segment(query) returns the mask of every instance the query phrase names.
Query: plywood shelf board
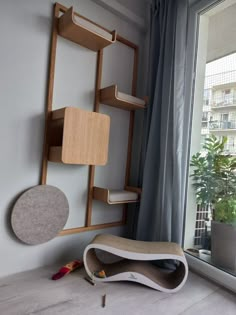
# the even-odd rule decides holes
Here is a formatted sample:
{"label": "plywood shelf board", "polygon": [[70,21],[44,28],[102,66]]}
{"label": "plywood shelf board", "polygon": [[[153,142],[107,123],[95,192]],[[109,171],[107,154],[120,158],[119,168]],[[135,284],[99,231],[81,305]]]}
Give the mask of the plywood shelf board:
{"label": "plywood shelf board", "polygon": [[72,228],[67,229],[63,230],[59,233],[59,236],[63,236],[68,235],[75,234],[83,232],[91,231],[96,230],[103,230],[101,229],[116,227],[121,226],[126,224],[126,222],[122,220],[123,221],[112,222],[100,224],[94,224],[87,226]]}
{"label": "plywood shelf board", "polygon": [[100,102],[104,104],[123,109],[127,110],[131,110],[144,109],[145,107],[145,100],[143,100],[139,98],[118,91],[117,85],[113,85],[108,87],[107,87],[100,90]]}
{"label": "plywood shelf board", "polygon": [[93,198],[97,200],[99,200],[108,204],[119,204],[130,203],[134,203],[139,201],[139,193],[133,191],[123,190],[111,190],[104,188],[97,187],[93,187]]}
{"label": "plywood shelf board", "polygon": [[91,50],[96,51],[100,50],[113,43],[116,41],[116,31],[109,32],[100,27],[84,18],[80,16],[74,14],[73,7],[69,8],[59,19],[58,27],[58,31],[59,35],[76,43]]}
{"label": "plywood shelf board", "polygon": [[66,107],[61,108],[56,110],[53,110],[51,114],[51,120],[54,120],[63,119],[65,115]]}
{"label": "plywood shelf board", "polygon": [[142,189],[140,187],[126,186],[125,185],[125,190],[138,193],[140,195],[142,193]]}
{"label": "plywood shelf board", "polygon": [[61,162],[67,164],[99,165],[106,165],[108,154],[110,120],[109,116],[103,114],[91,112],[72,107],[68,107],[61,109],[52,112],[52,121],[56,119],[63,119],[63,125],[62,146],[51,146],[49,150],[49,161],[56,162]]}

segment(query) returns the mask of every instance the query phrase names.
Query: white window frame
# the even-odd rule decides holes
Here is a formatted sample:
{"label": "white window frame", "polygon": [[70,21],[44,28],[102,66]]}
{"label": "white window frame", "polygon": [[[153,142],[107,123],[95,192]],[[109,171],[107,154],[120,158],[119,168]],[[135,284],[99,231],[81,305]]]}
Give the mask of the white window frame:
{"label": "white window frame", "polygon": [[[225,1],[223,0],[207,0],[193,1],[189,0],[192,4],[190,7],[189,16],[189,20],[187,42],[187,60],[186,83],[185,81],[186,88],[186,92],[185,101],[190,104],[193,112],[193,106],[196,68],[197,54],[198,35],[198,31],[199,21],[200,15],[207,11],[212,7],[213,7]],[[214,266],[195,257],[186,252],[185,254],[190,268],[200,274],[218,283],[235,292],[236,292],[236,277],[215,267]],[[189,173],[187,176],[189,177]]]}

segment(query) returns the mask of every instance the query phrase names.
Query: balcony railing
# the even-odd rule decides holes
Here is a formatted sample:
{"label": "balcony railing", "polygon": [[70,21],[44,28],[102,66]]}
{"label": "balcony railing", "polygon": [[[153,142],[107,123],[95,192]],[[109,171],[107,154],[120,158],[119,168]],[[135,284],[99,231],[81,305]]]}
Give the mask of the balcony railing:
{"label": "balcony railing", "polygon": [[231,85],[236,82],[236,70],[231,70],[233,71],[227,71],[215,74],[209,75],[205,77],[205,87],[204,85],[205,90],[211,89],[213,87],[218,87],[219,85],[223,85],[225,90],[226,88],[227,90],[227,85]]}
{"label": "balcony railing", "polygon": [[221,130],[232,129],[236,129],[236,121],[220,121],[214,120],[216,121],[209,121],[209,129],[212,130]]}
{"label": "balcony railing", "polygon": [[236,107],[236,97],[232,95],[233,96],[230,96],[222,98],[223,97],[219,98],[214,98],[211,104],[212,107],[215,108],[222,107],[233,106],[235,105]]}

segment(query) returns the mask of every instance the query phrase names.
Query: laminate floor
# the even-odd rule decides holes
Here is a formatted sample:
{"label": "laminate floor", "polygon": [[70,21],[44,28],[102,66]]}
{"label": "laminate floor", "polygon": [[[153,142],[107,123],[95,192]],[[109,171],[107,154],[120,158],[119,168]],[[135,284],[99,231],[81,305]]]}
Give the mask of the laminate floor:
{"label": "laminate floor", "polygon": [[[85,273],[84,269],[74,272],[57,281],[53,281],[49,278],[58,270],[59,266],[50,266],[17,274],[0,279],[0,315],[27,315],[31,314],[44,315],[98,315],[102,314],[117,315],[148,315],[152,314],[165,315],[236,315],[236,295],[223,289],[191,272],[185,285],[178,293],[172,294],[162,293],[137,284],[128,282],[104,283],[93,286],[84,280]],[[102,296],[106,293],[106,306],[102,308]]]}

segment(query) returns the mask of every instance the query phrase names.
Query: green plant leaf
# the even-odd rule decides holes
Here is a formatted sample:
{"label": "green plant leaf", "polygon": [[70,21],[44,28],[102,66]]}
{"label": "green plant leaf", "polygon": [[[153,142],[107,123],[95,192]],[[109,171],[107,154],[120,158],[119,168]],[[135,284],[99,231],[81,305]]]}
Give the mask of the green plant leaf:
{"label": "green plant leaf", "polygon": [[192,172],[190,175],[196,195],[196,200],[199,205],[203,206],[215,204],[215,220],[223,222],[231,222],[236,221],[236,158],[229,155],[224,155],[224,147],[227,140],[225,136],[219,141],[215,135],[210,135],[205,141],[203,148],[203,152],[198,152],[192,156],[190,163],[190,167],[192,167]]}

